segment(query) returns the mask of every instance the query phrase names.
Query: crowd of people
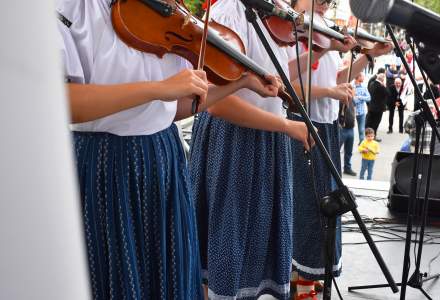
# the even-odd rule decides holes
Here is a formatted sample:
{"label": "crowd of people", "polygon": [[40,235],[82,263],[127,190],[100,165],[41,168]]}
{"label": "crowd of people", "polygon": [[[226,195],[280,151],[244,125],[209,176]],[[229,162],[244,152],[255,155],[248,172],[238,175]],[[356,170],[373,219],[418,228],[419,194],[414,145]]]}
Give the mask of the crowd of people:
{"label": "crowd of people", "polygon": [[[353,99],[353,105],[346,107],[343,114],[344,124],[341,124],[341,135],[340,144],[344,152],[344,174],[357,177],[357,173],[353,169],[351,159],[352,159],[354,144],[354,133],[355,123],[357,124],[359,145],[365,141],[365,131],[373,131],[375,142],[380,142],[383,140],[377,136],[379,126],[382,121],[384,112],[388,111],[388,129],[387,134],[393,134],[395,126],[394,123],[396,109],[398,113],[398,130],[399,134],[408,134],[409,136],[400,150],[406,151],[410,151],[409,145],[413,134],[412,128],[409,124],[413,124],[413,114],[409,115],[405,121],[405,110],[418,111],[418,106],[417,101],[414,101],[414,107],[408,107],[408,103],[414,95],[412,85],[403,66],[398,64],[399,58],[393,55],[389,55],[387,59],[388,63],[383,66],[378,68],[375,74],[370,77],[367,84],[364,83],[366,76],[362,73],[356,76],[353,82],[353,88],[355,92]],[[421,89],[424,93],[424,98],[428,100],[432,98],[428,90],[424,85],[420,72],[416,69],[415,75]],[[366,156],[362,149],[360,149],[363,159],[359,178],[364,179],[364,161]],[[406,50],[405,58],[411,66],[413,62],[413,58],[411,50]],[[431,83],[431,88],[436,99],[440,97],[439,87]],[[369,174],[372,174],[373,167],[374,163],[370,163]],[[375,159],[377,154],[369,156],[371,160]],[[406,44],[402,43],[403,51],[407,48]],[[371,180],[373,176],[368,176],[366,179]],[[370,69],[366,69],[366,73],[370,73]]]}

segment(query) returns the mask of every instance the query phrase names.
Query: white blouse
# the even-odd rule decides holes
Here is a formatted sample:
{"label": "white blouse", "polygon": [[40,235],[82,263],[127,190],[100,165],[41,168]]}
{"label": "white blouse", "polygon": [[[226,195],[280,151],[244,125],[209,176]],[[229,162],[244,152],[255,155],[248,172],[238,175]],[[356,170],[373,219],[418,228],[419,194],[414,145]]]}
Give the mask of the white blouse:
{"label": "white blouse", "polygon": [[[187,61],[173,54],[166,55],[161,59],[152,54],[144,53],[130,48],[118,38],[112,27],[110,16],[110,0],[57,0],[57,11],[72,23],[70,28],[60,21],[58,25],[61,36],[61,47],[66,76],[71,82],[85,84],[117,84],[144,81],[160,81],[173,75],[186,68],[193,68]],[[107,132],[122,136],[141,135],[150,135],[165,129],[171,125],[175,117],[177,106],[177,101],[167,102],[158,100],[154,101],[89,122],[73,125],[73,130],[82,131]]]}
{"label": "white blouse", "polygon": [[[312,85],[316,85],[324,88],[329,87],[335,87],[337,84],[337,74],[342,64],[342,60],[337,51],[329,51],[319,59],[319,65],[317,70],[312,73]],[[327,97],[312,101],[311,101],[310,114],[313,121],[321,123],[333,124],[338,118],[340,101]]]}
{"label": "white blouse", "polygon": [[[240,0],[219,0],[211,7],[211,19],[235,31],[240,37],[245,45],[246,55],[254,61],[261,67],[272,74],[277,74],[275,67],[263,46],[252,24],[248,23],[245,13],[245,7]],[[247,89],[242,89],[235,93],[235,95],[264,110],[280,116],[286,116],[286,112],[282,105],[282,100],[279,98],[263,98],[256,93]],[[287,47],[280,48],[273,40],[263,24],[258,19],[258,22],[262,28],[265,35],[268,39],[270,44],[281,64],[285,73],[290,78],[288,64],[289,59]]]}
{"label": "white blouse", "polygon": [[[321,87],[335,87],[337,84],[337,73],[342,65],[342,60],[337,51],[329,51],[319,59],[318,70],[312,70],[312,84]],[[312,121],[319,123],[331,124],[338,119],[339,109],[339,101],[328,97],[318,99],[313,97],[310,102],[310,108],[309,115]],[[289,50],[291,57],[296,57],[296,51],[295,47],[291,47]],[[305,69],[302,75],[304,85],[307,85],[307,73]],[[300,43],[299,48],[300,54],[304,52],[305,48]]]}

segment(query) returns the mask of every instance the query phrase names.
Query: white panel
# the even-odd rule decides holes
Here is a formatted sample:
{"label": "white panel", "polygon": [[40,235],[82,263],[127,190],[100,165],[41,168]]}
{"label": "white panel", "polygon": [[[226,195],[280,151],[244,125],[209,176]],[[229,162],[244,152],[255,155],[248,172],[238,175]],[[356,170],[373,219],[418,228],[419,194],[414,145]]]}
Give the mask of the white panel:
{"label": "white panel", "polygon": [[89,299],[89,290],[80,213],[80,206],[73,169],[71,141],[67,126],[68,122],[56,30],[54,4],[50,1],[29,1],[18,0],[5,2],[0,12],[0,217],[0,299],[11,300],[31,299],[60,300]]}

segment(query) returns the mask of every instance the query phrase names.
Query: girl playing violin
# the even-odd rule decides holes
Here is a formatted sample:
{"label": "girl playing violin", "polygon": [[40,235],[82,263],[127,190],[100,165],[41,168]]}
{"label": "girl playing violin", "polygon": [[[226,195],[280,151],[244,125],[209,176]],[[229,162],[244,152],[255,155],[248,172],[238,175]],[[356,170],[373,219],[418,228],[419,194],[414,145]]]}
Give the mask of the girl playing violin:
{"label": "girl playing violin", "polygon": [[[256,299],[263,294],[270,294],[278,299],[289,299],[290,282],[292,230],[292,167],[290,138],[297,139],[307,150],[311,146],[307,142],[307,131],[304,123],[288,120],[280,98],[275,97],[266,99],[251,91],[242,90],[209,108],[207,112],[201,113],[193,128],[193,142],[190,160],[190,171],[196,203],[198,228],[202,261],[202,274],[206,284],[209,299]],[[212,7],[211,16],[213,20],[234,30],[242,39],[248,56],[263,68],[275,73],[275,68],[270,60],[253,27],[246,21],[245,8],[240,0],[218,0]],[[287,48],[279,48],[263,26],[264,33],[287,74],[289,69]]]}
{"label": "girl playing violin", "polygon": [[[323,158],[316,148],[311,151],[314,169],[313,173],[305,160],[303,144],[292,141],[294,169],[293,240],[293,268],[298,274],[296,299],[317,299],[313,281],[323,279],[325,263],[322,255],[324,238],[321,225],[323,221],[319,211],[319,203],[323,197],[337,188],[325,163]],[[353,78],[348,79],[348,67],[342,68],[339,52],[348,52],[356,45],[356,41],[348,35],[343,43],[333,39],[330,48],[321,52],[312,69],[312,94],[309,113],[311,118],[335,165],[340,170],[339,130],[337,122],[340,102],[346,103],[352,100],[353,92],[349,83]],[[369,57],[376,57],[391,51],[392,47],[387,44],[377,44],[365,55],[361,55],[354,62],[352,68],[352,78],[361,72],[369,62]],[[341,228],[340,219],[338,219],[337,226],[336,248],[333,268],[335,276],[339,276],[342,267],[341,258]],[[321,0],[314,0],[317,17],[323,16],[333,1]],[[310,0],[299,0],[296,4],[296,11],[310,10]],[[303,53],[299,57],[305,72],[305,65],[304,61],[309,55],[302,46]],[[292,120],[302,120],[298,115],[292,115]],[[315,196],[315,187],[317,194],[318,200]]]}
{"label": "girl playing violin", "polygon": [[188,63],[175,55],[167,54],[161,59],[152,54],[142,53],[129,47],[120,40],[113,30],[110,14],[112,6],[110,0],[57,0],[57,10],[60,16],[59,30],[71,112],[74,142],[84,221],[84,225],[93,298],[98,300],[117,299],[170,299],[191,300],[203,298],[201,286],[199,248],[192,194],[190,189],[185,159],[173,121],[190,115],[192,98],[200,95],[201,109],[205,109],[231,93],[246,87],[252,89],[258,97],[275,96],[278,92],[279,84],[275,76],[266,76],[269,83],[263,84],[254,76],[248,75],[224,87],[208,86],[205,72],[190,70]]}

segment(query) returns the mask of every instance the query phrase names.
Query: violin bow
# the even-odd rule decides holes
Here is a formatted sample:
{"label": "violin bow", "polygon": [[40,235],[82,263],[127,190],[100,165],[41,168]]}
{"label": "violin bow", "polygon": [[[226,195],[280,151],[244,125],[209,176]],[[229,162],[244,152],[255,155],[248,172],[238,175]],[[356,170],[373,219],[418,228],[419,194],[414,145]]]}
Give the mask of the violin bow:
{"label": "violin bow", "polygon": [[[307,114],[310,116],[310,104],[311,96],[312,80],[312,76],[313,42],[314,21],[315,7],[315,1],[313,0],[311,4],[310,22],[308,36],[308,49],[307,72],[307,91],[306,91],[304,107]],[[312,161],[311,152],[304,149],[304,152],[307,158],[308,164],[309,166],[313,166]],[[311,134],[312,133],[308,132],[307,140],[310,146],[311,142]],[[299,76],[303,76],[300,73]]]}
{"label": "violin bow", "polygon": [[[311,79],[312,75],[313,43],[313,37],[314,23],[315,5],[315,1],[311,1],[311,5],[310,22],[308,36],[308,48],[309,54],[308,52],[307,69],[307,89],[305,97],[305,108],[308,113],[310,113],[310,109],[309,105],[311,98]],[[301,74],[298,75],[301,76]]]}
{"label": "violin bow", "polygon": [[[205,58],[207,41],[209,26],[210,13],[211,5],[211,0],[207,0],[207,6],[204,23],[204,29],[202,38],[201,43],[199,55],[197,67],[197,70],[203,70],[205,63]],[[196,114],[199,110],[200,101],[200,97],[198,96],[193,100],[192,105],[192,114]]]}
{"label": "violin bow", "polygon": [[[351,50],[351,55],[349,68],[348,70],[347,83],[350,83],[352,74],[352,70],[354,61],[355,54],[355,50],[354,50],[356,47],[355,48]],[[356,40],[358,32],[359,24],[359,20],[360,19],[356,18],[356,25],[353,38]]]}
{"label": "violin bow", "polygon": [[[352,48],[351,53],[350,61],[347,78],[347,83],[349,83],[351,82],[350,78],[351,80],[353,66],[355,54],[355,50],[353,49]],[[344,127],[345,125],[345,116],[346,104],[343,104],[342,106],[340,115],[343,117]],[[356,21],[356,25],[353,38],[356,39],[359,26],[359,20],[357,17]]]}

